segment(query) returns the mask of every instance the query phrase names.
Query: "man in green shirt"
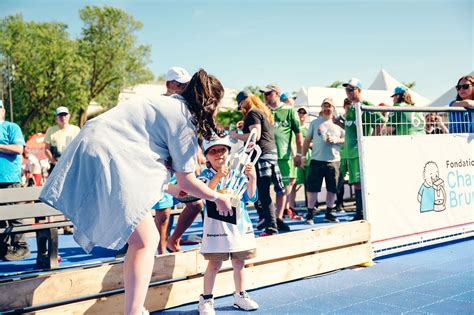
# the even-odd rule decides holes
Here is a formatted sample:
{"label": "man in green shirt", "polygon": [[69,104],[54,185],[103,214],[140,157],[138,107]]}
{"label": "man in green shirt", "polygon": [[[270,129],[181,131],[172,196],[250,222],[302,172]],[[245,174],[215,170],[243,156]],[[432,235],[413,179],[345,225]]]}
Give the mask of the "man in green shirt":
{"label": "man in green shirt", "polygon": [[[366,101],[364,101],[361,95],[362,89],[362,84],[357,78],[353,78],[342,85],[345,87],[346,94],[352,105],[347,112],[345,124],[345,152],[349,174],[349,184],[353,184],[356,201],[356,214],[353,219],[353,221],[363,219],[363,211],[360,170],[358,144],[357,137],[356,116],[355,107],[363,105],[368,106],[373,104]],[[363,130],[364,136],[379,135],[385,121],[384,116],[379,112],[363,112],[362,115]]]}
{"label": "man in green shirt", "polygon": [[[285,194],[277,195],[277,224],[279,230],[288,231],[289,227],[283,221],[283,214],[287,199],[290,195],[296,180],[296,169],[292,166],[300,166],[301,160],[301,155],[303,139],[300,130],[300,125],[299,120],[293,107],[284,103],[280,102],[281,89],[275,85],[271,84],[260,90],[264,95],[266,104],[269,106],[273,113],[274,121],[275,140],[277,148],[278,163],[285,188]],[[296,140],[297,152],[293,158],[291,149],[293,136]]]}
{"label": "man in green shirt", "polygon": [[[425,121],[424,117],[421,113],[417,112],[391,112],[388,117],[387,128],[391,129],[392,134],[399,135],[425,135]],[[394,93],[392,96],[394,104],[393,107],[407,107],[414,106],[410,95],[406,87],[400,86],[395,88]]]}

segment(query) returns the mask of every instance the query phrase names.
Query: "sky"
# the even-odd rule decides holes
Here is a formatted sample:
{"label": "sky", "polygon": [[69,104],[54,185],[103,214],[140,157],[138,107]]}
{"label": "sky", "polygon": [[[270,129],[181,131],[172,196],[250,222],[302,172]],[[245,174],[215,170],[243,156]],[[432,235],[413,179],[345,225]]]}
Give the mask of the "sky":
{"label": "sky", "polygon": [[337,80],[346,81],[352,77],[358,77],[367,88],[382,68],[401,82],[416,82],[415,91],[433,100],[455,85],[460,77],[474,70],[474,0],[426,0],[402,1],[370,0],[361,1],[341,0],[328,1],[290,0],[271,1],[197,0],[174,1],[146,0],[99,1],[87,0],[0,0],[0,17],[21,13],[26,21],[54,21],[66,23],[72,39],[80,36],[82,23],[77,12],[86,5],[107,5],[121,8],[143,23],[143,28],[136,34],[140,43],[152,45],[152,52],[150,68],[156,76],[163,74],[172,66],[181,66],[187,69],[190,73],[202,68],[218,77],[225,87],[239,89],[249,85],[263,86],[275,82],[288,92],[297,91],[303,86],[326,86]]}

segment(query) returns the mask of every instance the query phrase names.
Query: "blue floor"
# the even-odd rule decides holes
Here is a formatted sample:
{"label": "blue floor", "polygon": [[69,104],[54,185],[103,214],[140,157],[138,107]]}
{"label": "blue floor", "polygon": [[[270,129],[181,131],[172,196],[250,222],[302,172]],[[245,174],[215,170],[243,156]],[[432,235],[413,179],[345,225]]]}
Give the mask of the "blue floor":
{"label": "blue floor", "polygon": [[[348,269],[334,273],[273,286],[251,291],[251,296],[259,303],[260,309],[255,313],[262,314],[454,314],[474,314],[474,238],[442,246],[377,260],[373,267]],[[232,308],[232,297],[216,298],[216,310],[220,314],[234,314],[242,312]],[[197,303],[159,312],[153,314],[197,314]]]}
{"label": "blue floor", "polygon": [[[61,235],[59,237],[59,254],[61,258],[60,268],[64,268],[73,267],[78,265],[100,263],[113,261],[117,252],[113,250],[109,250],[104,248],[96,247],[88,254],[83,251],[74,240],[72,235]],[[30,248],[32,254],[29,258],[18,261],[11,262],[7,261],[0,261],[0,277],[13,276],[24,273],[31,273],[43,271],[40,266],[36,265],[36,261],[37,251],[35,237],[27,238]],[[328,224],[324,222],[324,215],[320,214],[314,220],[315,224],[311,226],[305,224],[303,220],[286,220],[293,231],[301,230],[310,227],[319,227]],[[199,215],[192,226],[188,229],[182,239],[187,240],[192,235],[202,236],[202,221]],[[255,210],[250,210],[249,213],[255,228],[255,226],[258,220],[258,216]],[[337,214],[342,222],[350,220],[353,214]],[[198,245],[183,245],[182,250],[187,250],[200,246]],[[256,231],[257,237],[262,231]]]}

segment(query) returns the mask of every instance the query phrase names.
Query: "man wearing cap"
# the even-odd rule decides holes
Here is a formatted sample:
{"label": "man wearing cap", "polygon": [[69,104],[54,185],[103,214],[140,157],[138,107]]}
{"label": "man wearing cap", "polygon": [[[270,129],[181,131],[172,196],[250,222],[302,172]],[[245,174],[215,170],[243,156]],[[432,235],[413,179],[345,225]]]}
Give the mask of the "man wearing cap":
{"label": "man wearing cap", "polygon": [[280,101],[288,105],[293,106],[294,106],[294,98],[290,96],[291,95],[287,92],[283,92],[280,97]]}
{"label": "man wearing cap", "polygon": [[[401,135],[425,135],[425,121],[424,117],[421,113],[417,112],[390,112],[388,116],[387,129],[393,133],[390,134]],[[408,107],[415,106],[413,102],[407,88],[403,86],[396,87],[392,96],[393,102],[393,107]]]}
{"label": "man wearing cap", "polygon": [[46,155],[48,158],[51,166],[48,173],[51,173],[54,167],[59,159],[66,148],[72,141],[77,135],[80,131],[80,128],[77,126],[69,124],[70,116],[69,111],[67,107],[61,106],[56,109],[55,116],[56,125],[52,126],[47,129],[44,141],[46,145]]}
{"label": "man wearing cap", "polygon": [[[21,156],[24,150],[25,142],[22,132],[19,126],[12,122],[5,121],[5,109],[0,99],[0,189],[13,188],[20,187],[21,177],[21,166],[22,160]],[[11,235],[0,235],[0,257],[6,260],[19,260],[30,256],[30,250],[23,234],[15,234]],[[6,221],[0,221],[0,228],[4,228],[22,225],[22,220],[10,220]]]}
{"label": "man wearing cap", "polygon": [[[282,220],[287,198],[291,195],[292,188],[296,180],[296,168],[293,166],[300,166],[301,160],[301,155],[303,139],[301,134],[299,121],[293,107],[280,102],[281,90],[277,85],[271,84],[260,90],[264,95],[266,104],[269,106],[273,113],[275,130],[275,138],[277,149],[278,159],[278,163],[285,188],[285,193],[277,197],[277,222],[279,230],[289,230],[289,228]],[[296,137],[296,142],[297,152],[293,158],[291,149],[293,137]]]}
{"label": "man wearing cap", "polygon": [[170,96],[174,94],[180,94],[184,89],[188,83],[191,79],[191,77],[185,69],[181,67],[171,67],[166,74],[165,79],[166,77],[166,86],[167,90],[164,96]]}
{"label": "man wearing cap", "polygon": [[[347,97],[351,102],[351,106],[347,113],[345,123],[345,151],[347,159],[349,176],[349,184],[354,185],[354,189],[356,202],[356,214],[353,219],[353,221],[363,219],[363,211],[359,157],[357,134],[355,107],[363,105],[368,106],[373,104],[364,100],[361,95],[362,88],[362,84],[358,78],[351,78],[349,81],[343,84],[344,85]],[[379,112],[365,112],[362,113],[362,121],[364,128],[364,136],[379,135],[385,121],[384,116]]]}
{"label": "man wearing cap", "polygon": [[337,191],[337,182],[339,177],[340,159],[340,147],[344,142],[344,130],[339,126],[333,122],[335,111],[335,107],[332,98],[325,98],[322,103],[322,108],[321,115],[316,119],[311,122],[308,132],[303,145],[303,155],[305,156],[311,142],[313,146],[309,172],[306,184],[308,209],[306,219],[306,224],[313,224],[313,209],[317,202],[317,198],[318,194],[321,190],[323,180],[324,178],[327,192],[326,199],[326,207],[325,220],[331,222],[340,222],[332,213],[334,209],[334,204]]}

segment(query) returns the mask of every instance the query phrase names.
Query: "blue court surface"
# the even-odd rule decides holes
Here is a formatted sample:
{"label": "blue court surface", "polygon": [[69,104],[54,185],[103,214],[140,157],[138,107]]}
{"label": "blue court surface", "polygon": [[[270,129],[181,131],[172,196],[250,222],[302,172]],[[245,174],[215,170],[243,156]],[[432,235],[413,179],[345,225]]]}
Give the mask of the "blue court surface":
{"label": "blue court surface", "polygon": [[[474,237],[461,241],[453,242],[420,250],[378,258],[374,266],[366,268],[357,267],[250,291],[251,296],[259,303],[260,309],[254,313],[263,314],[395,314],[474,314]],[[114,261],[116,251],[96,247],[90,254],[86,254],[75,242],[71,235],[59,235],[59,254],[63,258],[59,268],[68,268],[80,265]],[[28,238],[32,254],[30,258],[14,262],[0,261],[0,277],[18,276],[42,272],[35,263],[36,249],[34,238]],[[220,314],[244,314],[232,307],[232,297],[216,298],[216,311]],[[309,226],[300,220],[287,221],[293,231],[330,224],[324,222],[324,215],[320,214],[315,219],[315,225]],[[159,312],[153,314],[197,314],[197,304],[195,303]],[[199,217],[183,237],[202,234],[202,223]],[[342,222],[352,219],[352,213],[336,214]],[[257,217],[256,211],[250,210],[252,220],[256,225]],[[183,251],[199,245],[183,245]]]}
{"label": "blue court surface", "polygon": [[[263,314],[474,314],[474,238],[444,245],[378,259],[374,266],[366,268],[354,268],[250,291],[251,297],[259,303],[260,309],[254,313]],[[220,314],[245,314],[232,307],[233,298],[229,296],[216,299],[216,311]],[[153,314],[197,314],[197,303],[195,303],[159,312]]]}

